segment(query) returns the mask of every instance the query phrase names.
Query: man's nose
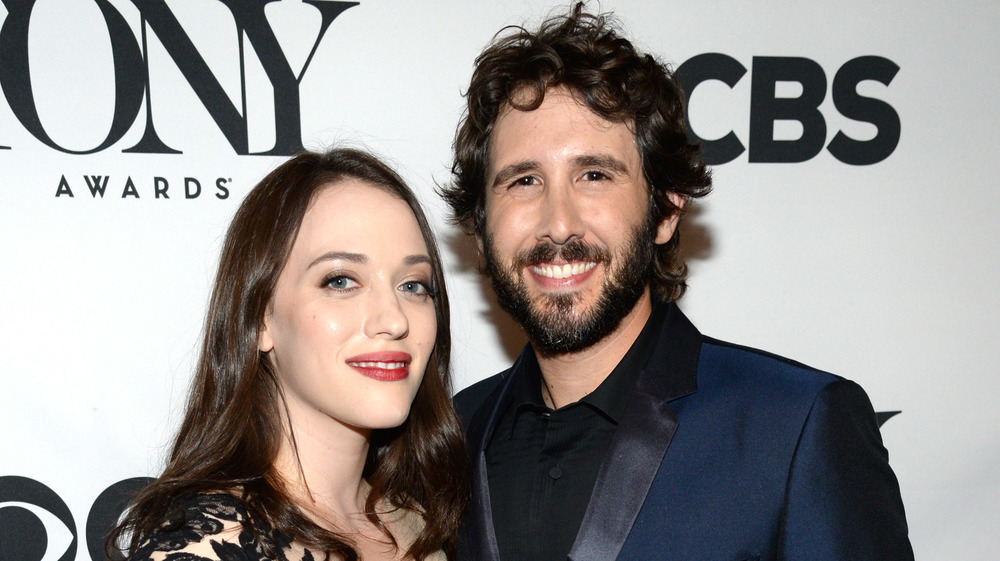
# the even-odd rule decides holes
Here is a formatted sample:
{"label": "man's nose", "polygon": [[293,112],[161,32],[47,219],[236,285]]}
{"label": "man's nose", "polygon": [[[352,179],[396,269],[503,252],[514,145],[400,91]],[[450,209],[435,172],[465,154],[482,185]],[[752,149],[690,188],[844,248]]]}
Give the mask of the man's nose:
{"label": "man's nose", "polygon": [[573,194],[572,186],[562,182],[549,185],[544,192],[542,203],[543,207],[540,217],[540,222],[537,236],[539,240],[548,240],[557,245],[561,245],[578,238],[583,238],[586,231],[586,226],[579,202]]}

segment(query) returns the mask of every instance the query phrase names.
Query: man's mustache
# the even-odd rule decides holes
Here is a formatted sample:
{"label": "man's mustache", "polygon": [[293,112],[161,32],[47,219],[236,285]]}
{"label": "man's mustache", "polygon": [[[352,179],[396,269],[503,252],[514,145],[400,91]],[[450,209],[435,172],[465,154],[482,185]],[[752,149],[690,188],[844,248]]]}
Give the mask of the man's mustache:
{"label": "man's mustache", "polygon": [[517,253],[514,257],[513,262],[514,270],[519,271],[529,266],[552,261],[558,258],[568,262],[577,261],[592,261],[610,265],[611,255],[607,249],[575,239],[565,244],[556,244],[546,241],[540,242],[529,250]]}

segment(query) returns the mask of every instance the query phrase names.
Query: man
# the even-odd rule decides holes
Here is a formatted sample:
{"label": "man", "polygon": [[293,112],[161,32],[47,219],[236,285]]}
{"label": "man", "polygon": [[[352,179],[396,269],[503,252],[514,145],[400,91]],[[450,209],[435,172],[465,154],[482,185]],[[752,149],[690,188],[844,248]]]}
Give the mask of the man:
{"label": "man", "polygon": [[710,175],[685,135],[682,93],[672,77],[652,56],[638,53],[606,17],[586,14],[578,3],[568,16],[549,19],[535,32],[520,29],[493,42],[478,59],[455,143],[454,183],[444,192],[458,223],[475,236],[500,304],[522,325],[530,342],[510,369],[462,391],[455,400],[466,429],[473,467],[473,491],[461,546],[462,558],[475,561],[586,560],[912,560],[900,495],[867,396],[856,384],[779,357],[703,337],[673,303],[684,292],[686,271],[678,256],[677,226],[687,202],[710,191]]}

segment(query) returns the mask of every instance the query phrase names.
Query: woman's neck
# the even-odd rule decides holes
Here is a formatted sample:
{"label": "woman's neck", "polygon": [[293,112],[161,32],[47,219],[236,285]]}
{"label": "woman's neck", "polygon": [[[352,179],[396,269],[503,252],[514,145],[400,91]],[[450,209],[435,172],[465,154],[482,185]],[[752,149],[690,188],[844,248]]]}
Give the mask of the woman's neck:
{"label": "woman's neck", "polygon": [[285,433],[276,464],[278,472],[286,482],[293,500],[319,523],[337,530],[350,532],[365,520],[364,505],[371,488],[362,477],[370,443],[371,431],[353,428],[327,416],[302,415],[290,409],[291,423],[285,421]]}

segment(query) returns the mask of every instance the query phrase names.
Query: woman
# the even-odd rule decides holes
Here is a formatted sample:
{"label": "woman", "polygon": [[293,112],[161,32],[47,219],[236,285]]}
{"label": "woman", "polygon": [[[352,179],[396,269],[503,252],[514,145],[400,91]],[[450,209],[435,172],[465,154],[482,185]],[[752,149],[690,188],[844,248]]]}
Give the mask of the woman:
{"label": "woman", "polygon": [[228,229],[206,321],[204,340],[184,419],[164,473],[137,497],[124,520],[109,537],[110,546],[123,545],[129,559],[160,561],[169,553],[183,553],[186,560],[261,560],[382,559],[444,560],[444,552],[453,553],[458,522],[466,499],[466,458],[460,427],[450,404],[448,305],[439,255],[429,225],[415,197],[396,174],[370,154],[340,148],[323,154],[303,153],[275,169],[246,196]]}

